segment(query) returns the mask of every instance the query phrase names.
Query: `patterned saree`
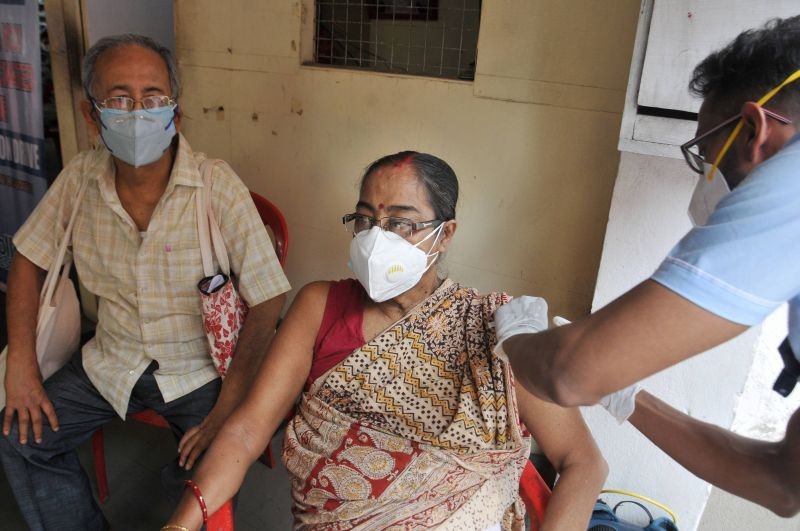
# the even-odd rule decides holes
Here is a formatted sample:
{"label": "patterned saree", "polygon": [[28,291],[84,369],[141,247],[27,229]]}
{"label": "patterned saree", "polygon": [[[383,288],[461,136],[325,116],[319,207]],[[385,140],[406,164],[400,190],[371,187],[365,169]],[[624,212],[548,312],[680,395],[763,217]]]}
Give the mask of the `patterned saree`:
{"label": "patterned saree", "polygon": [[481,295],[448,279],[408,314],[317,379],[301,399],[296,415],[287,427],[282,460],[291,474],[296,529],[333,530],[424,529],[483,529],[500,523],[503,529],[524,529],[524,511],[518,497],[519,481],[530,451],[530,440],[520,429],[510,368],[491,353],[494,346],[493,311],[508,300],[504,294]]}

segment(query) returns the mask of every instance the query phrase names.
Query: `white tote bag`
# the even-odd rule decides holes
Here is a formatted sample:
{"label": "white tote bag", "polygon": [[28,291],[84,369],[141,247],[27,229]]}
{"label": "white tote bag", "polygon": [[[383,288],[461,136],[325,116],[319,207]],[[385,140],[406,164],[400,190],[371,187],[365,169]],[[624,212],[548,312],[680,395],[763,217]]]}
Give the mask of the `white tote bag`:
{"label": "white tote bag", "polygon": [[[49,377],[64,365],[77,350],[80,344],[81,322],[80,305],[73,282],[69,278],[72,262],[71,258],[65,261],[66,251],[71,242],[72,232],[78,209],[83,197],[87,181],[84,181],[79,189],[67,227],[52,264],[48,271],[40,296],[36,335],[36,354],[43,380]],[[5,407],[6,398],[5,389],[5,381],[7,350],[6,346],[0,355],[0,408]]]}

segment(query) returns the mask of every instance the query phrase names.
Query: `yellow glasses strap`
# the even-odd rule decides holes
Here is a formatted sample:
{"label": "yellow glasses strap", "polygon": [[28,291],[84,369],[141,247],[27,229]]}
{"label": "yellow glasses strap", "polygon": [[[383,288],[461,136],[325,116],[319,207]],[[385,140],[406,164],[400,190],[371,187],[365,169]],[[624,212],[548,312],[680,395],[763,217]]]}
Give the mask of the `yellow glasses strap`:
{"label": "yellow glasses strap", "polygon": [[[715,160],[707,178],[710,182],[717,169],[719,164],[724,156],[743,127],[744,120],[742,117],[727,139]],[[780,84],[768,92],[756,102],[757,105],[762,106],[778,93],[784,87],[800,78],[800,70],[797,70],[789,76]]]}

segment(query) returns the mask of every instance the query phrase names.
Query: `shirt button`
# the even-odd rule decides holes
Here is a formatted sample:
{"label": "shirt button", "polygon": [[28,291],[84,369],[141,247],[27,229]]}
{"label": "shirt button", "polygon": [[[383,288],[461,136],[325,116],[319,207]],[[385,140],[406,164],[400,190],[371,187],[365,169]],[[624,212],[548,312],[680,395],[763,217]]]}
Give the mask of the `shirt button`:
{"label": "shirt button", "polygon": [[130,370],[129,373],[130,375],[134,375],[135,373],[135,371],[134,370]]}

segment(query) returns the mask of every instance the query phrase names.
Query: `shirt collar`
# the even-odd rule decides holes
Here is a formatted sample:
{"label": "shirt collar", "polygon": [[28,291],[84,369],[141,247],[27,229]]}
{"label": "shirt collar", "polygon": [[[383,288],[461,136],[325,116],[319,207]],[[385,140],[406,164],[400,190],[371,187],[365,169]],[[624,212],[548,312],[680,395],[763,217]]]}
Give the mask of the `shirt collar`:
{"label": "shirt collar", "polygon": [[[203,183],[191,146],[182,134],[178,132],[178,143],[175,159],[165,193],[172,190],[177,185],[196,187],[201,187]],[[113,188],[114,183],[113,160],[109,151],[101,144],[87,157],[84,163],[84,175],[99,182],[101,187]]]}

